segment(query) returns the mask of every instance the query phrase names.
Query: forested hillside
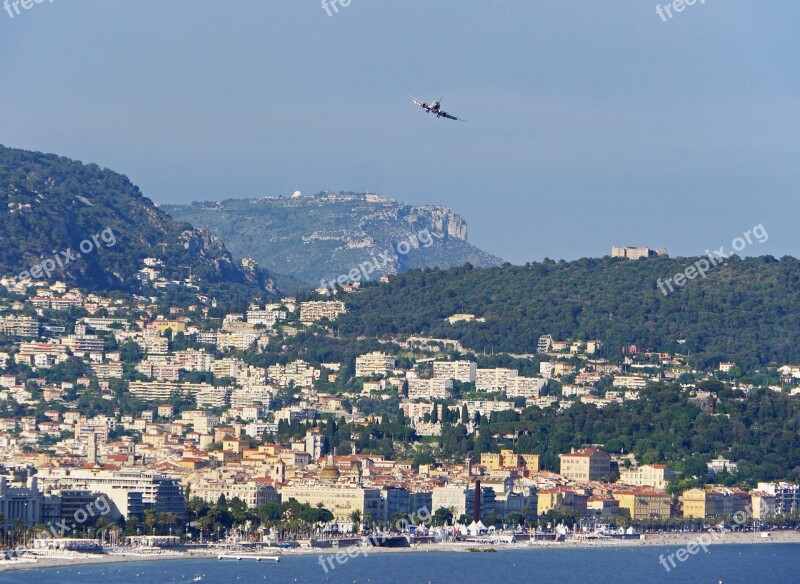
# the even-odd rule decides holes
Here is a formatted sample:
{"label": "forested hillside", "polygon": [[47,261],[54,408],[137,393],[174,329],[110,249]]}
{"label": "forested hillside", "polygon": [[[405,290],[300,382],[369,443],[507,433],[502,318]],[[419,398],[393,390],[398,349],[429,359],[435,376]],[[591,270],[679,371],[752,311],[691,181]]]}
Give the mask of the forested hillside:
{"label": "forested hillside", "polygon": [[[423,334],[457,339],[472,350],[534,353],[539,335],[550,334],[557,339],[599,339],[605,341],[604,355],[617,356],[624,345],[635,344],[641,347],[687,354],[696,365],[707,366],[730,360],[748,368],[769,363],[800,362],[800,260],[788,257],[778,260],[769,256],[742,260],[733,256],[726,264],[712,269],[704,280],[698,277],[664,296],[656,282],[683,271],[697,259],[657,257],[634,261],[608,258],[560,262],[547,261],[520,266],[479,269],[468,266],[447,270],[414,270],[392,278],[388,284],[370,286],[356,294],[344,295],[349,311],[338,320],[339,332],[363,335]],[[470,313],[487,321],[449,324],[445,318],[457,313]]]}
{"label": "forested hillside", "polygon": [[[721,384],[711,381],[702,386],[716,395],[713,408],[702,409],[678,386],[658,384],[640,392],[640,399],[599,409],[592,405],[576,404],[565,410],[529,408],[520,413],[511,411],[494,413],[484,422],[477,437],[468,436],[462,425],[445,426],[441,440],[444,453],[459,459],[471,450],[476,458],[481,452],[494,451],[501,446],[513,446],[520,452],[540,453],[542,465],[548,470],[559,471],[559,454],[586,444],[600,444],[614,454],[634,453],[640,463],[658,463],[669,462],[671,466],[684,472],[685,477],[706,478],[706,461],[719,455],[739,463],[737,480],[755,482],[759,480],[800,479],[800,403],[797,399],[768,390],[759,390],[746,399],[742,393],[722,389]],[[498,438],[501,436],[516,436],[513,440]]]}
{"label": "forested hillside", "polygon": [[[54,155],[0,147],[0,199],[4,210],[0,216],[0,274],[17,276],[46,259],[66,259],[61,266],[57,264],[50,277],[96,290],[138,290],[142,287],[137,275],[146,257],[161,260],[160,273],[164,279],[182,281],[191,276],[200,289],[248,288],[257,293],[270,284],[258,270],[237,265],[222,242],[203,230],[176,221],[161,210],[124,176],[93,164],[87,164]],[[80,243],[100,234],[105,229],[106,235],[90,252],[79,253]],[[74,259],[67,258],[59,252],[71,249]]]}

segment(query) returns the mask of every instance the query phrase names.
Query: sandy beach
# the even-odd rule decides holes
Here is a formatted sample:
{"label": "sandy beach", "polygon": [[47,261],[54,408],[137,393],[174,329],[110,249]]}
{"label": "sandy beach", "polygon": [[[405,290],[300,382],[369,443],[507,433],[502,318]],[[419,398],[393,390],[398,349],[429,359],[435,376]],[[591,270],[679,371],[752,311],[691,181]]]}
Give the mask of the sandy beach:
{"label": "sandy beach", "polygon": [[[562,542],[542,541],[507,544],[490,544],[471,542],[417,544],[408,548],[368,548],[368,554],[445,552],[510,551],[557,549],[606,548],[656,546],[676,548],[703,540],[708,546],[740,544],[777,544],[800,543],[800,533],[793,530],[768,532],[770,537],[762,537],[760,533],[695,533],[673,534],[645,534],[642,540],[579,540],[571,539]],[[38,557],[35,562],[10,560],[0,561],[0,572],[12,570],[35,570],[82,565],[153,561],[176,561],[217,557],[220,553],[237,554],[229,550],[193,550],[189,552],[157,554],[117,554],[99,555],[85,554],[75,558],[59,557]],[[348,548],[296,548],[273,553],[285,557],[307,555],[332,555]],[[240,552],[243,557],[258,555],[251,552]],[[270,555],[269,551],[260,555]],[[237,561],[233,559],[224,561]]]}

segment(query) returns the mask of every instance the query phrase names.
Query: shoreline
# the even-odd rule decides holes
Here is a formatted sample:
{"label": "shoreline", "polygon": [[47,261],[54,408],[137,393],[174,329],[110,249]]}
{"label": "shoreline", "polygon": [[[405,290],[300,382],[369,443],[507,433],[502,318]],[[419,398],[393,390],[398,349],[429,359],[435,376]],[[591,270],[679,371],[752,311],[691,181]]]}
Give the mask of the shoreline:
{"label": "shoreline", "polygon": [[[491,544],[470,542],[418,544],[407,548],[392,548],[370,547],[362,555],[393,553],[406,553],[413,554],[437,552],[452,552],[465,553],[495,551],[567,550],[630,547],[674,548],[688,545],[708,536],[714,538],[706,544],[710,547],[722,545],[785,544],[800,544],[800,533],[793,531],[776,531],[767,538],[748,533],[723,533],[645,534],[642,540],[569,540],[561,542],[544,541],[538,542],[523,542],[515,544]],[[185,551],[181,555],[163,554],[144,554],[86,555],[74,558],[41,557],[36,562],[22,561],[0,561],[0,573],[19,570],[33,571],[78,566],[139,562],[204,560],[215,559],[222,553],[237,555],[232,550]],[[349,549],[344,548],[307,548],[280,550],[279,557],[325,555],[335,555]],[[244,550],[241,554],[243,558],[258,555]],[[217,561],[237,562],[233,559]],[[272,555],[264,552],[261,556]]]}

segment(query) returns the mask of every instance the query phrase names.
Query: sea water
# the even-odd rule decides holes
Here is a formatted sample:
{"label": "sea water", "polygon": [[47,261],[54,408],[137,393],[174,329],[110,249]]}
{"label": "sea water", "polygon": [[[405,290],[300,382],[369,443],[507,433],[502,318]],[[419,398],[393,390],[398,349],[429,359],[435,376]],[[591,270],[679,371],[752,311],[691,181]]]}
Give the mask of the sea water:
{"label": "sea water", "polygon": [[675,552],[678,548],[658,547],[621,547],[514,550],[489,553],[451,552],[424,552],[374,553],[353,557],[341,564],[333,560],[333,566],[317,555],[283,556],[279,563],[262,561],[201,559],[85,565],[47,569],[34,569],[0,573],[0,584],[133,584],[201,582],[205,584],[338,584],[529,584],[539,582],[566,584],[604,583],[613,584],[755,584],[783,584],[800,583],[800,544],[710,545],[709,551],[690,556],[668,572],[659,557]]}

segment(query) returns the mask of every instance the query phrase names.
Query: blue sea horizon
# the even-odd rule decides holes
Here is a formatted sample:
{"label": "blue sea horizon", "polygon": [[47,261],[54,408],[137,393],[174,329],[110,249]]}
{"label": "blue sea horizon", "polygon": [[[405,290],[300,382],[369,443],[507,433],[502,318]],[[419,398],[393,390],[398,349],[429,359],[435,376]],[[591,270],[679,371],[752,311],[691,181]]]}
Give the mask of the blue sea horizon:
{"label": "blue sea horizon", "polygon": [[754,584],[781,584],[798,581],[797,573],[800,566],[800,544],[776,544],[741,544],[713,546],[687,558],[668,571],[659,559],[677,551],[677,547],[645,547],[545,549],[499,551],[495,553],[433,552],[375,553],[353,557],[340,565],[334,560],[326,562],[327,555],[286,555],[279,563],[242,560],[195,559],[99,564],[0,572],[0,584],[88,584],[179,583],[200,582],[207,584],[255,583],[264,582],[283,584],[480,584],[488,583],[527,584],[538,580],[563,584],[605,583],[622,584]]}

